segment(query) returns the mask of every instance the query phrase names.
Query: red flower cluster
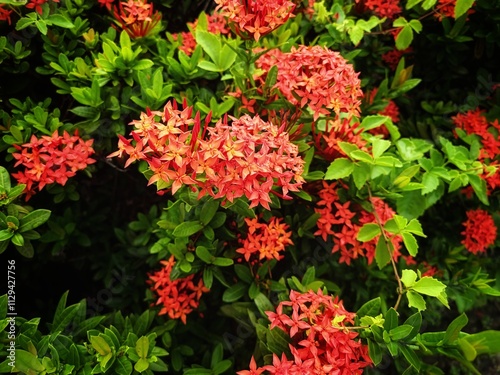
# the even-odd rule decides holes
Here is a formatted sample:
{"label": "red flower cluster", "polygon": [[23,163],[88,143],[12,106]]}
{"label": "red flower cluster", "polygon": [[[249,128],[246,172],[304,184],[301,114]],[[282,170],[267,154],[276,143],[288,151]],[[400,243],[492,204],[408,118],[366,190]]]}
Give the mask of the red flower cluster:
{"label": "red flower cluster", "polygon": [[283,24],[291,17],[296,5],[292,1],[284,0],[214,0],[217,5],[216,11],[220,10],[220,13],[227,18],[229,26],[234,33],[245,39],[255,39],[256,42],[263,36],[271,32]]}
{"label": "red flower cluster", "polygon": [[491,246],[495,242],[497,235],[497,227],[496,227],[492,217],[487,211],[479,209],[471,210],[466,211],[467,219],[463,224],[466,229],[461,234],[465,237],[461,242],[468,251],[476,255],[478,253],[485,253],[487,247]]}
{"label": "red flower cluster", "polygon": [[[468,135],[473,134],[479,136],[483,147],[480,149],[479,160],[490,165],[498,165],[498,157],[500,154],[500,125],[497,119],[489,123],[484,115],[484,111],[477,109],[475,110],[471,110],[463,114],[458,114],[452,118],[453,121],[456,127],[464,130]],[[496,172],[491,175],[484,174],[481,177],[486,180],[488,187],[488,194],[500,186],[500,169],[497,168]]]}
{"label": "red flower cluster", "polygon": [[126,2],[119,2],[119,6],[112,6],[113,0],[98,0],[98,2],[112,12],[117,24],[122,30],[126,31],[129,36],[133,38],[146,37],[154,33],[155,29],[159,24],[161,20],[161,13],[153,10],[153,4],[147,3],[147,0],[129,0]]}
{"label": "red flower cluster", "polygon": [[14,166],[22,165],[24,170],[11,174],[20,184],[26,184],[26,201],[35,193],[35,189],[42,190],[45,185],[55,183],[65,185],[68,179],[74,176],[78,170],[82,170],[96,161],[90,157],[94,152],[92,146],[93,140],[85,141],[79,137],[77,132],[71,136],[65,130],[62,137],[56,131],[50,136],[43,136],[39,139],[33,134],[29,142],[21,146],[15,145],[13,146],[20,151],[12,154],[17,161]]}
{"label": "red flower cluster", "polygon": [[[321,114],[331,115],[332,110],[335,114],[346,113],[352,116],[358,116],[363,93],[360,86],[359,73],[355,72],[353,66],[346,61],[339,53],[320,46],[306,46],[302,45],[297,48],[293,47],[290,52],[284,53],[277,49],[272,50],[260,57],[255,64],[266,73],[275,64],[278,68],[277,82],[274,87],[278,89],[288,101],[301,107],[308,105],[313,112],[315,121]],[[257,77],[263,81],[265,81],[265,76]]]}
{"label": "red flower cluster", "polygon": [[290,295],[290,301],[283,301],[277,307],[276,312],[266,312],[271,323],[270,329],[277,327],[288,334],[293,341],[289,346],[294,359],[289,360],[283,353],[281,359],[273,353],[273,364],[258,368],[253,357],[250,366],[250,371],[246,370],[237,372],[238,375],[258,375],[266,371],[271,374],[305,375],[310,374],[334,374],[353,375],[362,374],[365,367],[370,366],[372,362],[368,354],[368,348],[356,339],[358,333],[349,329],[349,325],[354,323],[355,313],[348,312],[338,298],[322,294],[321,289],[316,293],[310,291],[304,294],[291,290]]}
{"label": "red flower cluster", "polygon": [[[171,34],[175,41],[179,41],[179,35],[183,44],[178,48],[190,57],[196,47],[196,41],[193,35],[195,32],[198,22],[196,19],[195,22],[187,24],[191,32],[184,32]],[[226,26],[226,20],[220,13],[215,13],[211,15],[207,15],[207,31],[213,34],[220,35],[218,34],[226,35],[230,33],[230,31]]]}
{"label": "red flower cluster", "polygon": [[199,301],[203,293],[210,291],[204,286],[202,278],[196,284],[194,280],[195,275],[190,275],[186,277],[173,280],[170,277],[172,269],[175,264],[175,259],[173,255],[168,260],[164,260],[160,262],[164,267],[150,275],[148,282],[151,286],[151,290],[159,297],[155,305],[163,305],[158,315],[163,315],[167,314],[172,319],[179,319],[186,325],[186,316],[199,306]]}
{"label": "red flower cluster", "polygon": [[0,21],[7,21],[9,25],[11,24],[11,20],[10,16],[13,11],[14,10],[9,10],[4,8],[5,4],[0,4]]}
{"label": "red flower cluster", "polygon": [[[317,222],[318,230],[313,234],[320,235],[325,242],[331,236],[333,243],[332,253],[340,252],[340,257],[339,262],[349,265],[353,259],[357,259],[359,256],[366,257],[370,265],[374,260],[376,246],[379,235],[370,241],[362,243],[356,239],[358,233],[361,227],[367,223],[377,223],[375,214],[362,210],[352,209],[350,200],[344,203],[341,202],[337,192],[337,183],[329,184],[323,181],[323,188],[319,193],[320,200],[316,204],[315,212],[319,213],[320,217]],[[384,201],[379,198],[372,198],[372,205],[382,225],[392,218],[395,213]],[[399,257],[402,240],[401,236],[395,236],[392,240],[392,244],[394,248],[393,257],[396,261]]]}
{"label": "red flower cluster", "polygon": [[256,219],[244,218],[248,228],[248,234],[246,238],[238,240],[243,246],[235,251],[242,254],[247,262],[250,262],[252,256],[256,255],[259,260],[266,259],[268,260],[273,259],[280,260],[283,256],[279,253],[284,251],[286,246],[293,244],[291,237],[291,233],[288,225],[278,218],[272,217],[269,223],[261,223]]}
{"label": "red flower cluster", "polygon": [[399,3],[399,0],[356,0],[357,3],[362,2],[366,8],[370,9],[373,13],[379,17],[386,17],[392,19],[402,12],[402,9]]}
{"label": "red flower cluster", "polygon": [[[192,118],[192,107],[187,107],[182,111],[177,109],[177,104],[168,102],[162,111],[142,113],[140,120],[131,122],[136,128],[131,132],[133,140],[119,136],[119,150],[108,157],[120,156],[125,152],[129,157],[126,166],[135,160],[145,160],[153,174],[148,184],[157,183],[159,190],[171,187],[174,194],[182,185],[192,185],[193,189],[199,188],[199,196],[209,195],[217,199],[222,198],[232,201],[244,195],[251,203],[249,207],[255,207],[259,204],[269,210],[271,200],[269,194],[274,193],[286,199],[289,191],[298,191],[304,180],[301,176],[304,162],[298,154],[298,147],[290,142],[288,134],[281,128],[264,121],[258,116],[252,117],[245,115],[238,119],[231,117],[232,121],[231,126],[227,122],[227,118],[218,121],[215,127],[208,127],[211,118],[206,119],[201,137],[199,137],[201,126],[198,112],[195,119]],[[275,191],[273,187],[280,188],[282,193]],[[206,132],[210,136],[205,139]]]}

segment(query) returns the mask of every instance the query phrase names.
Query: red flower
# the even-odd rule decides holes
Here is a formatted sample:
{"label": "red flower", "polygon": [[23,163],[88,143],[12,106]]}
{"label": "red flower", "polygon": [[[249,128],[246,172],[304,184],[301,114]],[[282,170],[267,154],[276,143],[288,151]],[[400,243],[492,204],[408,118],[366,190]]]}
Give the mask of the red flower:
{"label": "red flower", "polygon": [[158,26],[161,20],[161,13],[153,10],[153,4],[148,4],[146,0],[129,0],[126,2],[120,2],[118,7],[114,6],[112,13],[116,21],[116,24],[124,30],[132,38],[146,37],[151,35],[158,31]]}
{"label": "red flower", "polygon": [[492,217],[488,212],[480,209],[466,211],[467,219],[462,225],[466,228],[460,233],[465,237],[461,242],[468,251],[476,255],[479,253],[486,253],[486,248],[494,244],[497,236],[497,227],[496,227]]}
{"label": "red flower", "polygon": [[151,289],[158,297],[156,305],[162,305],[159,315],[167,314],[172,319],[179,319],[186,325],[187,315],[199,306],[199,301],[203,293],[209,292],[209,289],[204,286],[202,278],[195,282],[195,275],[191,275],[171,281],[171,272],[175,264],[175,259],[173,255],[168,260],[164,260],[160,262],[163,266],[163,268],[149,275],[148,283],[152,285]]}
{"label": "red flower", "polygon": [[0,21],[7,21],[10,26],[11,24],[11,20],[10,16],[13,11],[14,10],[9,10],[4,8],[5,4],[0,4]]}
{"label": "red flower", "polygon": [[[301,107],[308,106],[314,113],[314,120],[322,114],[327,115],[345,113],[351,116],[359,116],[359,108],[363,94],[360,87],[360,80],[352,65],[347,62],[339,53],[320,46],[303,46],[293,47],[290,52],[284,53],[276,49],[270,51],[259,58],[255,64],[266,73],[275,64],[278,68],[277,82],[273,87],[278,89],[286,99],[293,104]],[[264,84],[266,76],[256,77]]]}
{"label": "red flower", "polygon": [[255,39],[256,42],[263,36],[271,32],[287,21],[289,17],[293,17],[292,13],[296,6],[293,2],[286,0],[214,0],[218,5],[216,11],[220,10],[221,15],[225,17],[232,31],[244,39]]}
{"label": "red flower", "polygon": [[267,311],[271,329],[280,329],[290,336],[291,342],[289,346],[294,359],[289,359],[282,353],[280,357],[274,353],[272,364],[257,368],[253,357],[251,363],[251,371],[242,371],[237,373],[241,375],[260,374],[264,371],[271,374],[296,375],[334,374],[355,375],[362,374],[364,368],[372,364],[367,347],[357,340],[358,333],[348,328],[354,323],[355,314],[347,311],[338,297],[333,298],[322,294],[321,289],[317,293],[311,292],[301,293],[291,290],[290,295],[290,301],[284,301],[279,304],[275,312]]}
{"label": "red flower", "polygon": [[236,252],[242,254],[247,262],[250,262],[252,256],[255,254],[259,260],[266,259],[274,259],[279,260],[283,257],[279,253],[284,251],[286,246],[292,244],[291,233],[287,224],[281,222],[282,220],[273,216],[268,224],[260,223],[255,219],[254,220],[246,218],[245,221],[248,227],[248,233],[246,239],[240,239],[239,241],[242,245],[242,247],[237,249]]}
{"label": "red flower", "polygon": [[35,193],[36,187],[39,191],[47,184],[57,183],[61,185],[65,185],[68,179],[74,176],[76,171],[85,169],[90,164],[96,161],[90,157],[94,152],[92,146],[93,140],[85,141],[79,137],[77,131],[72,137],[65,131],[61,137],[56,131],[50,136],[43,136],[39,139],[34,135],[31,136],[30,142],[21,146],[14,146],[20,151],[12,154],[17,161],[14,166],[22,165],[25,169],[11,175],[16,178],[19,183],[26,184],[26,201]]}
{"label": "red flower", "polygon": [[301,176],[304,162],[298,154],[298,147],[290,142],[288,134],[273,124],[264,121],[258,116],[252,117],[245,115],[239,118],[232,118],[232,124],[228,125],[228,119],[221,120],[213,127],[208,127],[211,118],[206,119],[202,135],[199,114],[192,118],[192,107],[186,107],[182,112],[169,102],[164,108],[163,112],[149,112],[141,115],[141,119],[132,122],[136,129],[132,133],[132,139],[119,139],[119,149],[108,157],[119,156],[125,153],[134,160],[145,160],[153,174],[148,184],[156,183],[159,190],[172,188],[174,193],[182,185],[191,185],[194,190],[199,190],[199,196],[209,195],[217,199],[221,198],[232,202],[236,199],[245,196],[250,202],[250,208],[260,205],[270,210],[270,194],[276,194],[285,199],[289,198],[288,191],[297,191],[304,181]]}
{"label": "red flower", "polygon": [[[27,9],[35,9],[38,14],[39,12],[40,16],[43,12],[42,5],[46,3],[47,3],[48,0],[30,0],[30,1],[26,6]],[[52,0],[52,1],[57,3],[60,1],[58,0]]]}
{"label": "red flower", "polygon": [[356,0],[356,2],[360,2],[364,3],[364,6],[369,9],[379,17],[386,17],[392,19],[402,12],[402,9],[399,3],[399,0]]}

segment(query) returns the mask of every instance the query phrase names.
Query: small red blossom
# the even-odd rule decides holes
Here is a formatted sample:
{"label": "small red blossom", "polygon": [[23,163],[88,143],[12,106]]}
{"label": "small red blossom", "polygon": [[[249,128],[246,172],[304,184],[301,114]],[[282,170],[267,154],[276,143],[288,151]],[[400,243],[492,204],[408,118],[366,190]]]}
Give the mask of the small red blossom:
{"label": "small red blossom", "polygon": [[491,215],[487,211],[480,209],[473,210],[466,211],[467,219],[462,225],[466,228],[461,233],[464,237],[461,242],[468,251],[476,255],[479,253],[485,253],[487,248],[495,243],[497,235],[497,228]]}
{"label": "small red blossom", "polygon": [[302,174],[304,162],[298,154],[298,147],[290,142],[289,135],[277,126],[263,120],[258,116],[253,117],[246,115],[239,118],[231,117],[232,123],[228,124],[228,118],[220,120],[212,127],[208,127],[211,118],[207,117],[203,130],[200,122],[199,113],[192,119],[193,107],[185,107],[182,111],[177,109],[177,105],[168,102],[162,111],[143,113],[140,120],[135,120],[130,124],[136,127],[131,133],[132,139],[120,138],[117,151],[107,157],[129,155],[128,165],[131,160],[145,160],[153,173],[148,184],[156,183],[159,190],[172,188],[174,192],[184,185],[188,185],[199,192],[199,197],[206,195],[232,202],[237,198],[244,197],[249,200],[251,208],[260,205],[269,210],[271,201],[270,194],[276,194],[285,199],[289,199],[288,192],[298,191],[304,181]]}
{"label": "small red blossom", "polygon": [[15,167],[19,166],[23,166],[24,170],[11,174],[20,184],[26,184],[25,192],[27,201],[38,190],[42,190],[45,185],[54,183],[65,185],[68,179],[74,176],[78,170],[83,170],[90,164],[95,163],[95,160],[89,157],[94,153],[92,146],[93,140],[86,141],[79,137],[77,132],[71,136],[65,130],[62,136],[55,131],[51,136],[43,136],[39,139],[34,135],[31,136],[30,142],[21,146],[13,145],[21,152],[16,152],[12,154],[16,160]]}
{"label": "small red blossom", "polygon": [[[30,0],[28,4],[26,4],[26,8],[29,9],[35,9],[37,13],[39,13],[41,16],[43,12],[42,5],[48,2],[48,0]],[[58,3],[60,1],[58,0],[52,0],[50,1]]]}
{"label": "small red blossom", "polygon": [[[278,89],[285,98],[293,104],[301,107],[308,106],[314,113],[315,120],[321,115],[331,115],[332,112],[338,116],[343,113],[353,116],[358,116],[363,93],[360,86],[359,74],[355,72],[353,66],[346,61],[339,53],[320,46],[303,46],[293,47],[290,52],[284,53],[277,49],[271,50],[260,57],[256,63],[257,67],[266,73],[272,66],[276,65],[278,69],[277,81],[274,87]],[[255,77],[257,81],[264,83],[266,76]]]}
{"label": "small red blossom", "polygon": [[402,57],[407,54],[413,52],[413,48],[409,47],[407,49],[403,50],[391,50],[387,52],[382,55],[382,60],[388,65],[391,70],[396,70],[398,64]]}
{"label": "small red blossom", "polygon": [[[380,115],[382,115],[390,117],[393,123],[395,123],[399,122],[399,109],[395,102],[391,99],[385,99],[386,104],[385,107],[377,112]],[[372,104],[377,94],[378,90],[377,88],[374,88],[370,93],[368,97],[368,104]]]}
{"label": "small red blossom", "polygon": [[283,223],[280,218],[272,217],[268,224],[259,222],[256,220],[246,218],[245,221],[248,227],[248,232],[247,237],[238,241],[243,245],[235,251],[242,254],[247,262],[250,262],[254,255],[260,260],[264,259],[268,260],[273,259],[279,260],[283,257],[281,254],[285,249],[287,245],[293,244],[291,237],[291,233],[287,224]]}
{"label": "small red blossom", "polygon": [[294,11],[296,5],[292,1],[284,0],[254,0],[250,1],[232,0],[215,0],[217,6],[216,11],[220,11],[220,14],[225,17],[232,31],[243,39],[253,39],[257,41],[263,36],[271,32],[286,22],[289,18],[294,16],[292,12]]}
{"label": "small red blossom", "polygon": [[367,8],[373,12],[373,13],[379,17],[386,17],[392,19],[399,15],[402,11],[399,0],[356,0],[357,3],[361,3]]}
{"label": "small red blossom", "polygon": [[290,336],[291,342],[289,346],[293,359],[287,358],[285,354],[278,355],[274,353],[272,364],[258,368],[253,357],[250,366],[250,371],[245,370],[237,373],[238,375],[267,374],[286,374],[291,375],[326,374],[361,375],[365,367],[370,366],[372,362],[368,354],[368,347],[358,339],[358,333],[348,328],[354,323],[355,314],[346,310],[338,297],[333,298],[328,295],[323,295],[320,289],[317,293],[311,291],[300,293],[292,290],[289,295],[290,301],[283,301],[276,307],[276,312],[268,311],[266,313],[270,322],[270,329],[280,329]]}
{"label": "small red blossom", "polygon": [[[129,0],[126,2],[119,2],[118,6],[115,5],[111,11],[115,21],[116,25],[126,32],[132,38],[137,38],[150,36],[157,32],[162,16],[158,11],[154,11],[153,4],[149,4],[146,0]],[[107,3],[102,3],[107,0],[101,0],[101,5],[105,5],[109,10]]]}
{"label": "small red blossom", "polygon": [[7,21],[10,26],[11,24],[11,20],[10,16],[13,11],[13,10],[6,9],[3,7],[7,6],[4,4],[0,4],[0,21]]}
{"label": "small red blossom", "polygon": [[149,275],[148,283],[151,285],[151,289],[158,297],[156,305],[161,305],[162,307],[158,314],[163,315],[167,314],[172,319],[180,319],[185,325],[187,320],[187,315],[199,306],[200,299],[203,293],[209,292],[209,289],[204,286],[202,279],[195,280],[195,275],[191,275],[181,278],[175,280],[171,280],[171,272],[175,264],[175,259],[173,255],[168,260],[164,260],[160,262],[164,267]]}
{"label": "small red blossom", "polygon": [[[362,226],[367,223],[377,223],[376,214],[382,225],[393,217],[395,213],[384,201],[379,198],[373,198],[372,203],[375,212],[368,212],[359,207],[353,208],[350,201],[345,202],[341,202],[336,190],[336,183],[329,184],[323,181],[323,188],[319,193],[320,200],[316,204],[315,212],[320,214],[317,224],[318,230],[313,234],[320,235],[326,242],[330,237],[333,242],[332,253],[340,252],[339,263],[345,263],[349,266],[353,260],[359,257],[366,257],[370,265],[373,262],[376,246],[379,236],[367,242],[362,243],[356,239],[358,233]],[[391,241],[393,248],[393,258],[397,261],[400,255],[400,250],[402,242],[401,236],[394,236]]]}

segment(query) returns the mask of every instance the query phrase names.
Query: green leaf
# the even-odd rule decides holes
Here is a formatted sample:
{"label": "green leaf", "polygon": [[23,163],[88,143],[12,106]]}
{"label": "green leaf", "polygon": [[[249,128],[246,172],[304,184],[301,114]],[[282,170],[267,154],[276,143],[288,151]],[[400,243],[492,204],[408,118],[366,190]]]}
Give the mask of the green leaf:
{"label": "green leaf", "polygon": [[378,343],[377,343],[372,340],[368,339],[368,352],[371,359],[372,360],[374,365],[376,366],[381,363],[382,359],[382,351]]}
{"label": "green leaf", "polygon": [[407,250],[408,250],[409,254],[414,257],[417,255],[418,249],[418,244],[413,234],[409,233],[402,233],[403,241]]}
{"label": "green leaf", "polygon": [[339,179],[347,177],[353,172],[354,167],[354,163],[350,160],[346,158],[338,158],[331,163],[327,170],[325,174],[325,180]]}
{"label": "green leaf", "polygon": [[54,25],[64,28],[73,28],[75,25],[67,18],[61,14],[53,14],[48,17],[48,21],[49,21]]}
{"label": "green leaf", "polygon": [[214,63],[218,66],[220,62],[220,56],[222,48],[221,43],[221,38],[213,34],[203,30],[197,29],[195,35],[196,41],[210,57]]}
{"label": "green leaf", "polygon": [[174,230],[172,234],[176,237],[188,237],[198,232],[202,229],[203,229],[203,225],[200,222],[196,221],[186,221],[188,222],[183,222],[178,225]]}
{"label": "green leaf", "polygon": [[15,352],[15,365],[18,370],[23,372],[30,373],[34,371],[41,372],[45,370],[45,368],[36,356],[28,351],[17,349]]}
{"label": "green leaf", "polygon": [[391,253],[390,253],[386,243],[383,236],[380,236],[377,243],[375,251],[375,259],[377,263],[377,266],[381,269],[387,264],[390,262],[391,257]]}
{"label": "green leaf", "polygon": [[11,182],[9,173],[4,167],[0,166],[0,188],[2,188],[6,190],[6,191],[10,190],[11,186]]}
{"label": "green leaf", "polygon": [[415,283],[417,278],[417,274],[415,271],[408,269],[404,269],[402,272],[401,280],[403,284],[404,284],[406,288],[411,288]]}
{"label": "green leaf", "polygon": [[366,131],[372,129],[379,127],[384,124],[389,120],[389,117],[380,115],[372,115],[368,116],[365,116],[362,121],[360,125],[360,128]]}
{"label": "green leaf", "polygon": [[474,0],[457,0],[455,6],[454,14],[454,18],[456,19],[460,17],[466,13],[472,6],[474,4]]}
{"label": "green leaf", "polygon": [[204,262],[208,264],[210,264],[213,262],[214,258],[214,257],[206,247],[202,246],[197,246],[196,251],[196,255]]}
{"label": "green leaf", "polygon": [[445,289],[447,286],[438,280],[431,277],[425,276],[416,282],[412,287],[413,290],[419,293],[435,297],[439,296]]}
{"label": "green leaf", "polygon": [[378,138],[373,138],[372,141],[372,153],[374,158],[378,158],[391,146],[391,142],[387,140],[385,140]]}
{"label": "green leaf", "polygon": [[420,371],[422,365],[422,361],[412,348],[403,344],[399,344],[399,348],[401,352],[405,358],[415,370]]}
{"label": "green leaf", "polygon": [[468,174],[469,182],[471,185],[476,195],[483,204],[488,205],[489,205],[486,182],[483,178],[481,178],[477,175],[472,174]]}
{"label": "green leaf", "polygon": [[407,337],[412,332],[413,328],[412,326],[403,324],[403,325],[395,327],[389,331],[389,334],[391,338],[391,340],[398,341],[403,339]]}
{"label": "green leaf", "polygon": [[477,333],[469,335],[464,336],[463,339],[469,342],[473,346],[476,351],[478,355],[483,354],[496,354],[500,352],[500,331],[488,330]]}
{"label": "green leaf", "polygon": [[217,257],[213,260],[213,264],[217,266],[226,267],[234,264],[234,262],[232,259],[221,257]]}
{"label": "green leaf", "polygon": [[222,297],[223,301],[229,303],[237,301],[239,299],[245,295],[248,286],[243,283],[239,282],[238,283],[230,287],[224,292]]}
{"label": "green leaf", "polygon": [[266,311],[274,311],[274,306],[266,296],[262,293],[259,293],[255,296],[254,301],[257,307],[264,316]]}
{"label": "green leaf", "polygon": [[200,214],[200,220],[204,225],[208,225],[215,215],[216,214],[219,207],[219,201],[212,198],[210,198],[202,207]]}
{"label": "green leaf", "polygon": [[472,344],[468,341],[464,339],[459,338],[457,341],[458,346],[462,352],[465,358],[470,362],[474,361],[477,356],[477,352]]}
{"label": "green leaf", "polygon": [[417,308],[418,312],[423,311],[426,309],[426,305],[425,301],[421,295],[413,291],[409,290],[406,294],[408,299],[408,306]]}
{"label": "green leaf", "polygon": [[141,336],[137,341],[135,346],[136,352],[139,357],[144,359],[147,358],[149,349],[149,341],[148,337],[144,336]]}
{"label": "green leaf", "polygon": [[141,373],[147,370],[148,369],[150,364],[148,360],[144,358],[141,358],[135,363],[134,368],[137,372]]}
{"label": "green leaf", "polygon": [[124,357],[118,357],[113,367],[113,371],[115,371],[117,375],[128,375],[132,374],[132,370],[133,370],[132,364],[128,358]]}
{"label": "green leaf", "polygon": [[443,344],[453,343],[456,339],[457,340],[462,329],[463,328],[467,325],[468,321],[468,319],[464,312],[462,314],[453,320],[449,325],[446,330],[443,340]]}
{"label": "green leaf", "polygon": [[356,314],[356,317],[360,318],[364,316],[375,316],[380,313],[381,304],[381,300],[380,296],[375,298],[363,304],[358,310]]}
{"label": "green leaf", "polygon": [[31,212],[25,216],[20,220],[19,232],[24,232],[36,228],[46,222],[49,218],[51,214],[51,210],[42,209],[38,209]]}
{"label": "green leaf", "polygon": [[363,225],[359,231],[356,237],[357,240],[362,242],[366,242],[371,240],[381,233],[381,230],[378,224],[372,223],[368,223]]}
{"label": "green leaf", "polygon": [[407,340],[411,340],[413,338],[419,333],[422,323],[422,315],[418,312],[409,317],[404,323],[405,325],[409,325],[413,327],[412,332],[408,335]]}
{"label": "green leaf", "polygon": [[103,337],[99,336],[90,336],[90,341],[92,346],[101,356],[105,356],[110,353],[111,353],[111,349],[109,345]]}
{"label": "green leaf", "polygon": [[413,39],[413,31],[412,26],[408,25],[403,27],[397,36],[395,41],[396,47],[399,50],[404,50],[409,47]]}
{"label": "green leaf", "polygon": [[74,304],[64,309],[61,313],[54,317],[54,321],[51,327],[51,332],[60,332],[64,330],[68,326],[71,321],[76,315],[81,304]]}

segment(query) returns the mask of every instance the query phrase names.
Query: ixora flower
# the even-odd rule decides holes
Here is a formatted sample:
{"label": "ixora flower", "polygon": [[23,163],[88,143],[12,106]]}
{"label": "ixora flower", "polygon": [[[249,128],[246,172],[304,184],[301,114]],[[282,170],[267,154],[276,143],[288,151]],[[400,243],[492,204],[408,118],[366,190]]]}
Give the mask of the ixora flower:
{"label": "ixora flower", "polygon": [[4,8],[5,4],[0,4],[0,21],[7,21],[9,25],[11,24],[11,20],[10,16],[13,11],[13,10],[6,9]]}
{"label": "ixora flower", "polygon": [[[277,49],[271,50],[259,58],[256,63],[257,67],[264,72],[268,72],[272,66],[276,65],[278,69],[277,80],[274,88],[278,89],[285,98],[293,104],[301,107],[308,106],[314,113],[315,120],[321,115],[331,115],[332,112],[338,116],[342,113],[350,117],[359,115],[361,100],[363,93],[360,86],[361,83],[352,65],[347,62],[339,53],[320,46],[306,46],[302,45],[297,48],[293,47],[290,52],[282,52]],[[256,79],[265,82],[266,76],[262,75]]]}
{"label": "ixora flower", "polygon": [[111,2],[107,0],[99,0],[99,3],[111,11],[117,25],[119,27],[126,32],[132,38],[137,38],[150,36],[156,33],[159,29],[161,18],[161,13],[153,10],[153,4],[148,3],[146,0],[129,0],[126,2],[119,2],[118,6],[111,6]]}
{"label": "ixora flower", "polygon": [[248,228],[246,238],[238,240],[243,245],[235,251],[242,254],[247,262],[264,259],[268,260],[273,259],[279,260],[284,257],[279,253],[284,251],[286,246],[293,244],[291,237],[292,234],[289,230],[289,226],[282,222],[281,218],[272,217],[269,223],[263,223],[256,219],[244,218]]}
{"label": "ixora flower", "polygon": [[[353,260],[359,257],[366,257],[369,265],[374,261],[376,246],[379,236],[367,242],[362,243],[356,239],[357,235],[362,226],[367,223],[377,223],[375,213],[382,224],[384,224],[393,217],[395,213],[382,199],[374,197],[371,201],[374,211],[374,213],[366,211],[360,208],[353,208],[350,201],[342,203],[337,192],[337,183],[329,184],[323,181],[323,187],[318,194],[320,199],[316,204],[315,212],[320,215],[317,224],[318,230],[313,234],[320,235],[326,242],[330,235],[333,242],[332,253],[340,252],[340,256],[339,263],[345,263],[349,266]],[[393,258],[397,261],[400,255],[400,251],[402,240],[401,236],[393,236],[391,242],[394,249],[393,254]]]}
{"label": "ixora flower", "polygon": [[276,374],[302,375],[309,374],[334,374],[353,375],[362,374],[365,367],[370,366],[372,362],[368,354],[368,348],[357,339],[358,333],[348,327],[354,324],[355,313],[347,311],[340,300],[324,294],[319,290],[316,294],[312,291],[301,293],[292,290],[289,295],[290,301],[280,302],[275,312],[266,312],[271,323],[270,328],[280,329],[290,336],[291,342],[289,346],[293,359],[288,359],[283,353],[280,357],[273,353],[273,363],[262,367],[258,367],[253,356],[250,365],[250,370],[243,370],[236,373],[239,375]]}
{"label": "ixora flower", "polygon": [[195,275],[191,275],[181,278],[175,280],[171,280],[171,272],[175,264],[175,259],[173,255],[167,260],[160,261],[163,267],[159,270],[149,275],[148,283],[151,285],[151,289],[158,297],[156,305],[161,305],[162,307],[158,314],[163,315],[167,314],[172,319],[180,319],[185,325],[187,320],[187,315],[199,306],[199,302],[202,294],[210,291],[205,287],[201,278],[195,282]]}
{"label": "ixora flower", "polygon": [[11,174],[20,184],[26,184],[26,201],[35,193],[36,189],[42,190],[45,185],[54,183],[65,185],[68,179],[74,176],[78,170],[83,170],[90,164],[95,163],[95,160],[89,157],[95,152],[92,147],[93,139],[86,141],[80,138],[77,131],[72,136],[65,131],[61,137],[56,131],[50,136],[43,136],[39,139],[33,134],[29,142],[21,146],[15,144],[14,147],[20,151],[12,154],[16,161],[14,167],[23,166],[24,170]]}
{"label": "ixora flower", "polygon": [[497,228],[491,215],[487,211],[479,209],[466,211],[467,219],[462,225],[466,228],[461,233],[464,237],[461,243],[463,244],[468,251],[476,255],[479,253],[485,253],[487,248],[488,247],[494,244],[497,236]]}
{"label": "ixora flower", "polygon": [[395,18],[399,14],[402,12],[402,8],[401,8],[399,0],[356,0],[356,3],[360,3],[370,10],[379,17]]}
{"label": "ixora flower", "polygon": [[298,191],[304,181],[302,176],[304,162],[298,154],[298,147],[290,142],[288,134],[284,131],[285,123],[279,128],[257,116],[253,117],[246,115],[239,118],[229,117],[233,121],[228,124],[228,116],[218,121],[214,127],[209,127],[210,117],[206,119],[202,130],[199,113],[192,117],[193,108],[187,106],[182,110],[177,109],[177,104],[168,102],[162,111],[142,113],[140,120],[131,121],[135,128],[131,133],[131,140],[119,135],[119,150],[107,157],[129,155],[125,167],[136,160],[143,160],[148,163],[151,173],[149,184],[156,183],[158,190],[171,189],[173,194],[183,186],[188,184],[194,190],[199,192],[199,197],[206,195],[232,202],[237,198],[245,196],[250,202],[250,207],[262,206],[270,211],[271,193],[286,199],[291,199],[288,195],[289,191]]}
{"label": "ixora flower", "polygon": [[284,0],[214,0],[217,5],[216,11],[220,11],[223,16],[227,18],[228,24],[233,32],[244,39],[255,39],[256,42],[263,36],[271,32],[286,22],[288,18],[293,17],[292,13],[296,6],[292,1]]}

